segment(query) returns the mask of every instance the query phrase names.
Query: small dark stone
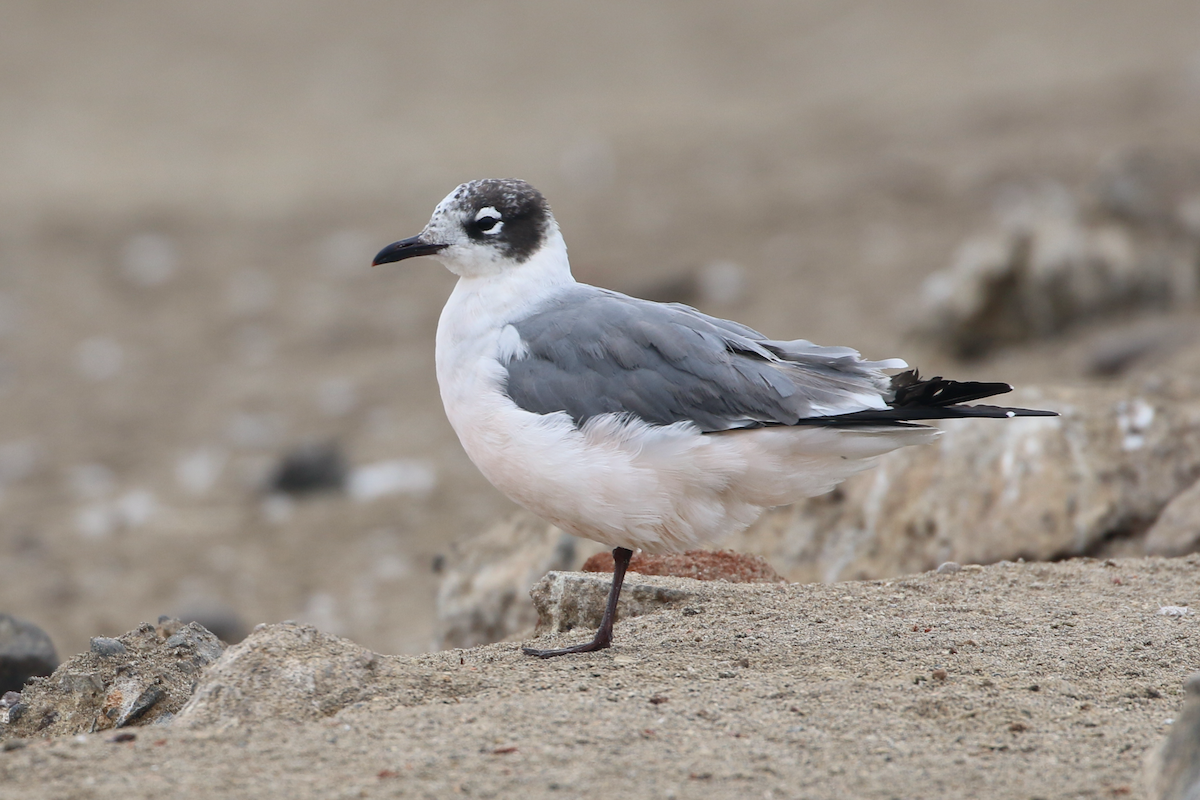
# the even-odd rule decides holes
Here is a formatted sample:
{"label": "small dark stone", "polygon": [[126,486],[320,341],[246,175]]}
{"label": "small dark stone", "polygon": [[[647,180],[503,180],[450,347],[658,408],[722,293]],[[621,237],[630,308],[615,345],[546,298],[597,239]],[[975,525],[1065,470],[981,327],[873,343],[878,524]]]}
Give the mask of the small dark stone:
{"label": "small dark stone", "polygon": [[128,713],[116,723],[116,727],[123,727],[137,721],[142,717],[157,703],[166,696],[166,692],[158,685],[151,685],[141,693],[130,708]]}
{"label": "small dark stone", "polygon": [[18,702],[10,707],[8,710],[8,720],[9,724],[15,723],[23,717],[27,709],[27,706]]}
{"label": "small dark stone", "polygon": [[128,651],[124,644],[117,639],[106,637],[93,637],[90,641],[90,648],[92,653],[105,657],[125,655]]}
{"label": "small dark stone", "polygon": [[27,741],[20,739],[14,739],[12,740],[5,741],[0,749],[6,752],[13,751],[24,748],[28,744]]}
{"label": "small dark stone", "polygon": [[0,692],[19,691],[31,677],[50,675],[59,664],[53,644],[45,632],[32,623],[4,614],[0,614]]}
{"label": "small dark stone", "polygon": [[702,613],[701,609],[693,607],[686,607],[682,610],[683,616],[693,616],[698,615]]}
{"label": "small dark stone", "polygon": [[124,743],[136,740],[136,734],[131,732],[123,732],[112,737],[109,741],[113,743]]}
{"label": "small dark stone", "polygon": [[325,491],[338,491],[344,488],[348,472],[346,463],[336,443],[302,444],[283,456],[268,484],[268,490],[293,495],[302,495]]}
{"label": "small dark stone", "polygon": [[[57,721],[60,715],[57,711],[52,709],[44,712],[37,725],[37,730],[40,731],[46,729]],[[11,719],[13,709],[10,709],[10,723]]]}

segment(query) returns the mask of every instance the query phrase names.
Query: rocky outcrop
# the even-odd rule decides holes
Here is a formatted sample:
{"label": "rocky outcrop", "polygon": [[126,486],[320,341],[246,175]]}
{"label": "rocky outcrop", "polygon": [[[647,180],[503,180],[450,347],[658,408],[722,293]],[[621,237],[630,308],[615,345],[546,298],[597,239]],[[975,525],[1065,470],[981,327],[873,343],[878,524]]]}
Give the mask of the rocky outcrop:
{"label": "rocky outcrop", "polygon": [[179,714],[179,724],[187,726],[235,727],[247,721],[281,718],[292,720],[313,720],[328,716],[353,703],[374,695],[379,657],[370,650],[312,627],[288,622],[274,625],[259,625],[244,641],[230,647],[223,658],[207,672],[203,681]]}
{"label": "rocky outcrop", "polygon": [[1182,555],[1200,550],[1200,480],[1173,498],[1158,516],[1153,525],[1148,531],[1145,538],[1145,552],[1150,555],[1173,556]]}
{"label": "rocky outcrop", "polygon": [[224,648],[220,641],[200,625],[162,618],[157,625],[146,624],[118,638],[94,637],[89,651],[65,661],[50,677],[32,679],[7,709],[7,724],[0,726],[0,738],[62,735],[150,724],[169,720],[190,699],[203,668],[217,660]]}
{"label": "rocky outcrop", "polygon": [[1200,404],[1190,386],[1177,385],[1138,392],[1089,389],[1018,393],[1014,403],[1056,409],[1061,417],[1017,419],[993,423],[969,420],[943,422],[944,434],[934,446],[904,449],[881,459],[878,468],[850,479],[837,492],[771,512],[731,546],[764,556],[789,579],[805,581],[880,577],[932,569],[942,562],[991,563],[1005,559],[1047,560],[1076,555],[1107,555],[1111,549],[1132,554],[1146,550],[1145,533],[1170,501],[1193,484],[1200,473]]}
{"label": "rocky outcrop", "polygon": [[928,278],[921,291],[920,333],[958,357],[976,357],[1003,346],[1052,336],[1079,324],[1125,310],[1183,308],[1195,302],[1200,281],[1200,160],[1186,155],[1132,153],[1114,160],[1099,174],[1093,197],[1080,199],[1058,184],[1044,184],[1032,190],[1013,190],[1003,197],[994,229],[970,237],[959,248],[950,266]]}

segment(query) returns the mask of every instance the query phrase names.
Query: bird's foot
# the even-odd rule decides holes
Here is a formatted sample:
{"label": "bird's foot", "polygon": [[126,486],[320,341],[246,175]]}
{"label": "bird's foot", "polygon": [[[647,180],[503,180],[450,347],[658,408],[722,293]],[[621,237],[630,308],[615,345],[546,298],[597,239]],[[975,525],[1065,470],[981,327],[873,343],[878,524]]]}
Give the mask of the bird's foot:
{"label": "bird's foot", "polygon": [[605,637],[597,635],[592,641],[578,645],[556,649],[539,649],[523,646],[522,651],[527,655],[545,659],[570,654],[592,652],[602,650],[611,646],[611,636]]}

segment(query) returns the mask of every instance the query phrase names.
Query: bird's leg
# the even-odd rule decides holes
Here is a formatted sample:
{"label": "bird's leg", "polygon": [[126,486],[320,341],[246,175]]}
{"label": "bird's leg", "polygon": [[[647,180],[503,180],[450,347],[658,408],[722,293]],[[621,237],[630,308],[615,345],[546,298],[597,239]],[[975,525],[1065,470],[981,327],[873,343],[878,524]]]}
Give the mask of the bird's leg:
{"label": "bird's leg", "polygon": [[543,658],[549,658],[566,654],[590,652],[608,648],[611,644],[613,627],[616,620],[618,600],[621,592],[626,571],[633,553],[630,549],[618,547],[613,550],[614,568],[612,584],[601,624],[592,641],[584,644],[559,649],[541,650],[528,647],[522,648],[525,654]]}

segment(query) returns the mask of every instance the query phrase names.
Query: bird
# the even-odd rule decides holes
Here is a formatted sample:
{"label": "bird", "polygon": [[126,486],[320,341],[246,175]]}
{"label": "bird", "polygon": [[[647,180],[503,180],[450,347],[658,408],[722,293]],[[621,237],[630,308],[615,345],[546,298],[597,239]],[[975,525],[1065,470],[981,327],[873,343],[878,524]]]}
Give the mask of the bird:
{"label": "bird", "polygon": [[752,524],[765,510],[824,493],[898,448],[932,442],[941,431],[920,422],[944,418],[1050,416],[1055,412],[968,403],[1012,390],[1007,383],[923,378],[901,359],[867,360],[851,347],[819,346],[805,339],[774,340],[738,322],[712,317],[684,304],[651,302],[574,280],[564,239],[545,197],[525,180],[485,178],[461,184],[439,203],[421,233],[385,246],[373,259],[376,266],[428,255],[459,277],[438,320],[435,348],[436,377],[447,418],[472,462],[497,489],[531,512],[568,533],[613,547],[614,575],[600,627],[589,642],[556,649],[522,648],[527,655],[545,658],[596,651],[611,646],[619,596],[632,552],[680,552],[711,544]]}

